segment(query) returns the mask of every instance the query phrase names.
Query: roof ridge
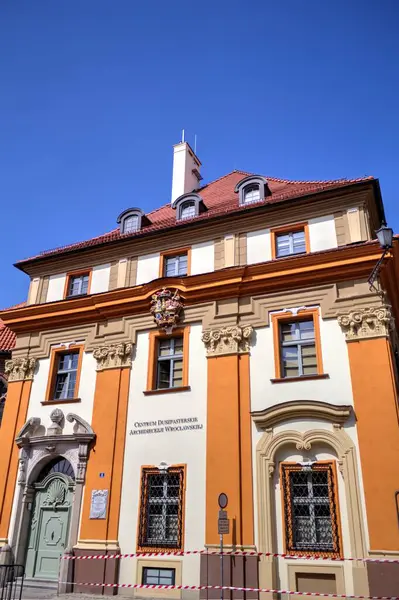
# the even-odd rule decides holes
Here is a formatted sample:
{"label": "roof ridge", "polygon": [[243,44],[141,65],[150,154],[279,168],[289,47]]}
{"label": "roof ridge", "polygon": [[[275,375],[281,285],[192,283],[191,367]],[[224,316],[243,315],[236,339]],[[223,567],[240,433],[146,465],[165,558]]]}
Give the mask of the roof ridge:
{"label": "roof ridge", "polygon": [[204,189],[210,185],[215,183],[233,174],[234,173],[240,173],[247,176],[254,175],[256,174],[250,172],[234,169],[228,173],[216,179],[209,182],[200,188],[198,189],[200,190]]}
{"label": "roof ridge", "polygon": [[346,182],[351,183],[355,183],[361,181],[371,180],[375,177],[370,175],[371,176],[365,176],[353,179],[345,177],[337,179],[327,180],[296,180],[284,179],[273,177],[264,176],[266,179],[275,182],[291,184],[326,184]]}

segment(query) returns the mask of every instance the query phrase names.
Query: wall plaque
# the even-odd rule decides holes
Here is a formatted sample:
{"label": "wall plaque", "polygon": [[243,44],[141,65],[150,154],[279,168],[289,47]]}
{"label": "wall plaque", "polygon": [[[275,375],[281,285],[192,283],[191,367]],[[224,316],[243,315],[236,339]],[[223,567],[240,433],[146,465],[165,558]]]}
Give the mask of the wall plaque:
{"label": "wall plaque", "polygon": [[89,518],[92,519],[105,519],[106,517],[108,497],[108,490],[92,490],[91,497],[90,515]]}

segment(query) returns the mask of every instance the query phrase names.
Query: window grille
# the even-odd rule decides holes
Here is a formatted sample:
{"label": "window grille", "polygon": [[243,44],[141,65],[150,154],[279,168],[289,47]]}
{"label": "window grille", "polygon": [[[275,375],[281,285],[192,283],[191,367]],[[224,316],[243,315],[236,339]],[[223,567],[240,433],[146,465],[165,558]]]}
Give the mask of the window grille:
{"label": "window grille", "polygon": [[306,247],[305,234],[304,230],[299,230],[293,232],[278,234],[277,233],[275,237],[276,245],[276,257],[280,257],[287,256],[295,254],[306,253]]}
{"label": "window grille", "polygon": [[188,265],[188,259],[187,254],[181,254],[174,256],[169,256],[165,257],[164,262],[164,276],[168,277],[177,276],[183,276],[187,275]]}
{"label": "window grille", "polygon": [[164,339],[159,339],[158,344],[157,371],[156,387],[159,389],[181,387],[183,384],[183,336],[178,336]]}
{"label": "window grille", "polygon": [[141,487],[141,503],[139,533],[139,546],[145,548],[161,548],[180,549],[182,545],[183,533],[182,528],[183,512],[184,468],[169,468],[166,472],[158,469],[143,469]]}
{"label": "window grille", "polygon": [[73,296],[81,295],[85,295],[88,293],[89,273],[74,276],[70,276],[68,286],[68,290],[67,295],[68,297]]}
{"label": "window grille", "polygon": [[54,399],[59,399],[63,400],[67,399],[74,398],[76,382],[79,357],[79,352],[75,352],[71,353],[60,353],[58,356],[57,370],[56,374],[54,390]]}
{"label": "window grille", "polygon": [[253,185],[245,189],[244,194],[244,203],[249,203],[256,202],[260,200],[260,190],[259,185]]}
{"label": "window grille", "polygon": [[286,552],[311,552],[336,556],[340,556],[340,546],[338,520],[337,516],[338,510],[337,506],[334,471],[332,463],[305,465],[282,465],[282,482],[284,501],[286,544]]}
{"label": "window grille", "polygon": [[175,569],[160,568],[156,568],[144,567],[142,575],[142,584],[151,585],[175,585]]}
{"label": "window grille", "polygon": [[318,372],[314,324],[313,319],[310,320],[287,322],[280,323],[281,364],[281,373],[284,378],[303,376],[317,374]]}

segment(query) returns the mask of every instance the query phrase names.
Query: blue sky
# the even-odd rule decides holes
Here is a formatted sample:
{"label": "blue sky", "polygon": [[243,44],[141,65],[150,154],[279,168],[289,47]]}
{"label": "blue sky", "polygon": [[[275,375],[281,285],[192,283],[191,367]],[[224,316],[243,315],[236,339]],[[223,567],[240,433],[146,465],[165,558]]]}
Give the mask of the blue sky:
{"label": "blue sky", "polygon": [[11,263],[44,250],[98,235],[114,228],[118,213],[132,205],[148,211],[170,200],[173,143],[179,142],[182,127],[191,143],[196,132],[205,183],[235,168],[284,178],[301,179],[327,179],[373,175],[380,178],[389,224],[399,231],[397,179],[399,160],[399,2],[395,0],[336,0],[332,1],[308,0],[204,0],[195,3],[184,0],[141,2],[134,0],[2,0],[0,7],[0,209],[1,237],[0,264],[0,307],[5,307],[25,299],[29,278],[15,269]]}

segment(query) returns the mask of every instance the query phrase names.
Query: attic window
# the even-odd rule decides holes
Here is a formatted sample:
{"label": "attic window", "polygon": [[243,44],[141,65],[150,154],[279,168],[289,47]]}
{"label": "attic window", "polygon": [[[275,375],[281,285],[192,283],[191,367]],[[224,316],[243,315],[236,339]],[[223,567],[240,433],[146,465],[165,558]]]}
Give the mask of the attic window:
{"label": "attic window", "polygon": [[120,234],[127,234],[135,232],[140,230],[142,226],[150,222],[141,209],[135,208],[131,208],[122,212],[119,216],[117,222],[120,226]]}
{"label": "attic window", "polygon": [[261,201],[267,196],[271,194],[266,179],[261,176],[248,176],[240,181],[235,188],[235,192],[239,194],[239,205],[246,205]]}
{"label": "attic window", "polygon": [[206,208],[201,197],[197,194],[193,193],[189,193],[181,196],[174,201],[171,207],[177,211],[176,218],[178,220],[187,220],[195,217],[206,210]]}

